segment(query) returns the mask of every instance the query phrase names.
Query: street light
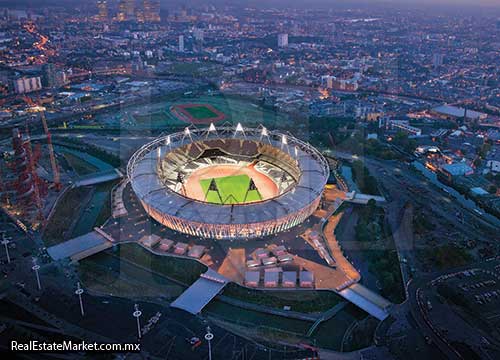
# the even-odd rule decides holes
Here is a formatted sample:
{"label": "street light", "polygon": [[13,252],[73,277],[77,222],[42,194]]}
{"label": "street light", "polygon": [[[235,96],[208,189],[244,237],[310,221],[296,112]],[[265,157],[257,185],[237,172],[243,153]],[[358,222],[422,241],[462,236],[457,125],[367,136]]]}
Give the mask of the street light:
{"label": "street light", "polygon": [[2,240],[1,242],[5,247],[6,254],[8,263],[12,262],[11,261],[8,248],[8,243],[9,245],[11,237],[7,238],[5,235],[5,232],[2,232]]}
{"label": "street light", "polygon": [[136,319],[137,322],[138,338],[141,339],[141,334],[140,321],[140,317],[142,314],[142,313],[139,309],[138,304],[135,304],[134,306],[134,310],[133,315]]}
{"label": "street light", "polygon": [[41,290],[41,286],[40,279],[38,271],[40,269],[40,265],[37,264],[37,262],[36,258],[33,258],[33,263],[32,270],[35,272],[37,281],[38,289],[39,290]]}
{"label": "street light", "polygon": [[75,292],[76,295],[78,295],[79,299],[81,314],[83,317],[84,315],[84,311],[82,299],[82,295],[84,291],[80,286],[80,282],[77,282],[77,290]]}
{"label": "street light", "polygon": [[211,347],[211,340],[212,340],[214,336],[211,332],[210,326],[207,326],[206,330],[207,332],[204,337],[208,342],[209,356],[209,360],[213,359],[212,358]]}

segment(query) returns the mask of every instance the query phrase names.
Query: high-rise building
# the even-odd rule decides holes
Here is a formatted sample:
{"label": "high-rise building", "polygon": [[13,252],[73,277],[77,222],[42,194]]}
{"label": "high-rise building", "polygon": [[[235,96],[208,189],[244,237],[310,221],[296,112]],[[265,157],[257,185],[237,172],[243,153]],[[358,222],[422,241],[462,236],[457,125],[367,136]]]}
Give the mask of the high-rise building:
{"label": "high-rise building", "polygon": [[204,40],[204,31],[203,29],[195,28],[193,31],[193,35],[196,41],[201,42],[205,41]]}
{"label": "high-rise building", "polygon": [[143,13],[144,21],[147,22],[159,22],[160,20],[160,1],[158,0],[143,0]]}
{"label": "high-rise building", "polygon": [[433,56],[433,67],[436,68],[442,66],[444,61],[444,55],[440,53],[435,53]]}
{"label": "high-rise building", "polygon": [[42,85],[46,87],[52,88],[52,87],[56,86],[56,70],[54,64],[50,63],[48,63],[43,65],[42,70]]}
{"label": "high-rise building", "polygon": [[178,40],[178,48],[179,52],[184,52],[184,37],[183,35],[179,35]]}
{"label": "high-rise building", "polygon": [[30,92],[37,91],[42,89],[41,78],[39,77],[22,77],[14,80],[13,83],[14,91],[18,94],[28,93]]}
{"label": "high-rise building", "polygon": [[284,33],[280,33],[282,34],[278,34],[278,47],[283,48],[288,46],[288,34]]}
{"label": "high-rise building", "polygon": [[97,19],[100,21],[107,21],[108,17],[108,5],[106,0],[98,0],[97,3],[98,12]]}
{"label": "high-rise building", "polygon": [[119,4],[118,5],[117,20],[120,21],[129,21],[134,19],[135,17],[135,1],[133,0],[120,0]]}

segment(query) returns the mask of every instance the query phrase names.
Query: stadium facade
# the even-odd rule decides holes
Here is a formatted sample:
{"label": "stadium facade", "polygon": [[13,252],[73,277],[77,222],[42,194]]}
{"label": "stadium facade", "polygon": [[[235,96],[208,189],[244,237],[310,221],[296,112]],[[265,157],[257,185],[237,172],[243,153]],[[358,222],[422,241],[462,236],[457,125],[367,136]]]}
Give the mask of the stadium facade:
{"label": "stadium facade", "polygon": [[[132,156],[128,164],[127,172],[132,188],[148,214],[157,221],[170,228],[190,235],[220,239],[261,237],[284,231],[302,222],[313,213],[318,206],[329,175],[328,163],[314,147],[288,134],[268,130],[264,127],[244,128],[240,124],[233,126],[210,127],[201,129],[188,127],[183,131],[162,136],[143,146]],[[251,170],[269,179],[276,191],[251,202],[232,202],[219,196],[220,203],[207,201],[207,194],[199,191],[196,197],[188,187],[190,179],[204,169],[217,171],[218,167]],[[259,190],[253,181],[246,191]],[[219,192],[215,185],[206,190]],[[267,194],[264,190],[261,185],[260,192]]]}

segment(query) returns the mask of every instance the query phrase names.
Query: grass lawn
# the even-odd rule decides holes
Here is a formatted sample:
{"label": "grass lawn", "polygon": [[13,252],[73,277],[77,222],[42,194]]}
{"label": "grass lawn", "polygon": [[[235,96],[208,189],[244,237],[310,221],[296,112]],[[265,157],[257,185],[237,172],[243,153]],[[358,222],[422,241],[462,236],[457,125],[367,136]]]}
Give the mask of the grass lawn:
{"label": "grass lawn", "polygon": [[67,239],[70,235],[68,232],[72,224],[72,216],[79,214],[87,198],[91,191],[91,188],[87,187],[79,187],[67,191],[60,200],[43,233],[43,240],[46,246],[51,246],[60,243]]}
{"label": "grass lawn", "polygon": [[301,336],[305,335],[312,324],[312,322],[288,318],[280,316],[261,313],[256,311],[245,309],[225,303],[219,300],[215,299],[208,304],[203,310],[203,314],[213,316],[220,319],[256,330],[256,329],[296,334]]}
{"label": "grass lawn", "polygon": [[116,296],[133,297],[160,297],[172,300],[181,294],[186,288],[167,279],[148,272],[136,266],[122,261],[109,253],[102,252],[80,262],[78,269],[80,279],[89,289],[103,293],[111,293]]}
{"label": "grass lawn", "polygon": [[[250,183],[250,179],[247,175],[244,174],[240,175],[230,176],[215,178],[215,179],[223,204],[233,204],[261,200],[261,197],[258,191],[254,190],[249,191],[245,202],[245,196]],[[207,201],[213,203],[221,204],[221,200],[216,191],[209,191],[207,195]],[[212,179],[204,179],[199,181],[205,195],[209,188]]]}
{"label": "grass lawn", "polygon": [[223,291],[223,295],[246,302],[276,308],[282,310],[284,306],[289,306],[292,311],[307,313],[322,312],[331,308],[343,301],[341,297],[333,292],[329,291],[306,290],[302,291],[257,290],[247,289],[236,284],[230,282]]}
{"label": "grass lawn", "polygon": [[155,255],[136,244],[124,244],[115,246],[115,250],[107,250],[118,258],[125,259],[143,268],[149,269],[151,271],[181,282],[187,285],[190,285],[199,278],[200,274],[205,272],[208,269],[203,265],[193,260],[164,256]]}
{"label": "grass lawn", "polygon": [[98,168],[94,166],[86,161],[68,152],[63,152],[63,155],[66,160],[73,170],[80,176],[94,173],[98,171]]}
{"label": "grass lawn", "polygon": [[193,118],[198,120],[205,119],[215,118],[219,116],[217,114],[207,107],[202,105],[198,106],[190,107],[187,107],[183,109],[190,114]]}

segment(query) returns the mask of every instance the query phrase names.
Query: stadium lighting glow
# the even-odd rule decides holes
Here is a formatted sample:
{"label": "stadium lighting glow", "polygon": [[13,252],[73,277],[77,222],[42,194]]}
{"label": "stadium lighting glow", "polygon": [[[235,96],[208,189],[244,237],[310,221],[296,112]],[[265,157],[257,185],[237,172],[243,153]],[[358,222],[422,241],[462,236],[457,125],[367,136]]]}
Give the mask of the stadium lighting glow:
{"label": "stadium lighting glow", "polygon": [[296,145],[294,148],[294,151],[295,157],[298,157],[298,149]]}
{"label": "stadium lighting glow", "polygon": [[[327,180],[329,172],[328,163],[316,149],[291,135],[273,131],[269,131],[262,126],[258,128],[244,127],[240,124],[231,126],[216,126],[218,141],[202,140],[209,131],[213,131],[212,125],[202,129],[194,127],[184,128],[180,132],[172,134],[170,140],[165,136],[142,146],[131,158],[127,166],[127,174],[134,192],[148,215],[164,226],[181,233],[216,239],[246,239],[272,235],[286,230],[304,221],[315,211],[321,199],[322,190]],[[232,159],[239,161],[243,154],[250,164],[253,158],[258,159],[261,170],[276,170],[268,173],[258,173],[277,185],[277,190],[267,189],[269,194],[263,195],[261,200],[254,198],[254,186],[258,192],[264,189],[258,183],[250,184],[250,180],[242,181],[242,196],[233,194],[233,189],[221,199],[216,190],[224,192],[223,183],[215,183],[214,190],[207,192],[211,188],[202,187],[197,176],[196,172],[210,162],[211,153],[203,153],[205,149],[220,149],[227,154],[217,157],[214,166],[222,168],[228,165],[234,166]],[[151,173],[149,166],[140,166],[148,163],[158,150],[159,142],[169,144],[171,139],[171,146],[160,150],[162,157],[172,154],[170,161],[163,162],[161,171]],[[179,210],[185,205],[187,200],[196,211],[183,212]],[[286,211],[276,210],[276,203],[288,204]],[[153,201],[148,194],[159,189],[163,189]],[[314,174],[301,172],[304,167],[317,170]],[[193,183],[203,188],[199,194],[189,190],[195,190]],[[296,148],[297,159],[293,159],[291,146]],[[236,199],[229,207],[228,195]],[[190,146],[194,138],[200,146]],[[207,198],[217,194],[218,201]],[[253,214],[251,222],[247,214],[250,210]],[[219,203],[218,211],[214,215],[214,209]],[[258,137],[267,136],[267,141]],[[231,184],[237,180],[232,177]],[[298,186],[302,191],[295,191]],[[280,146],[288,148],[280,150]]]}
{"label": "stadium lighting glow", "polygon": [[182,139],[183,140],[187,137],[189,137],[190,140],[192,140],[190,128],[189,130],[189,127],[185,127]]}
{"label": "stadium lighting glow", "polygon": [[208,138],[208,137],[211,132],[215,132],[217,134],[216,128],[214,124],[212,123],[210,123],[210,125],[206,132],[206,138]]}
{"label": "stadium lighting glow", "polygon": [[171,143],[171,139],[169,134],[166,139],[166,145],[169,145],[170,147]]}
{"label": "stadium lighting glow", "polygon": [[236,136],[237,133],[240,132],[242,133],[244,137],[246,136],[242,125],[240,124],[242,123],[238,123],[235,130],[234,136]]}
{"label": "stadium lighting glow", "polygon": [[157,161],[159,167],[161,163],[161,147],[158,147],[157,150]]}

